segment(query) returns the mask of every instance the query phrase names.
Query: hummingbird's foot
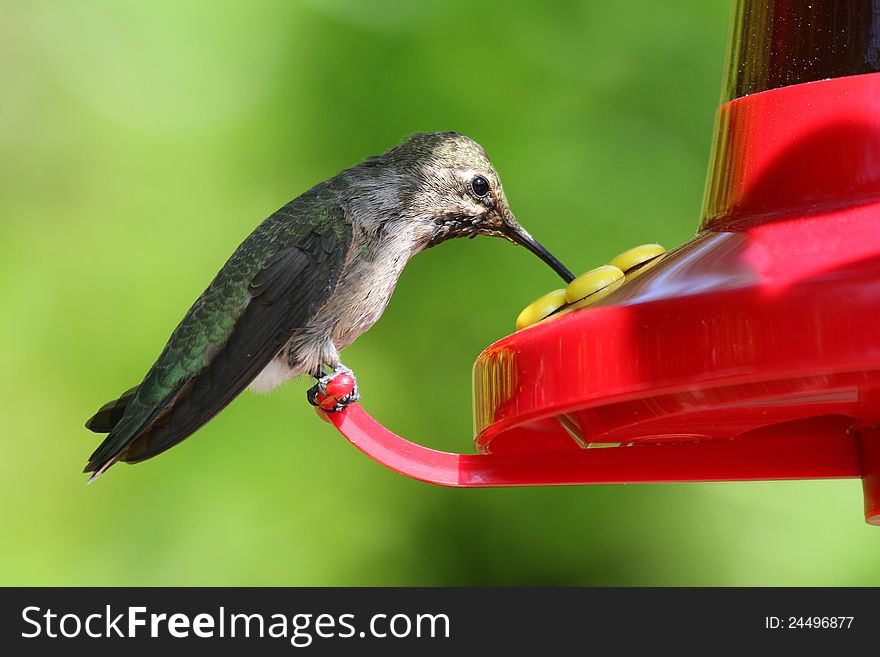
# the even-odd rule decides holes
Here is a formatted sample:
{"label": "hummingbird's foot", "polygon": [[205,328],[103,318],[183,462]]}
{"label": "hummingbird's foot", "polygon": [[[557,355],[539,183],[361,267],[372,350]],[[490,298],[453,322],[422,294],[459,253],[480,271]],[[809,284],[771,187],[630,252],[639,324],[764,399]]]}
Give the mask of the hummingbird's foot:
{"label": "hummingbird's foot", "polygon": [[352,371],[341,364],[329,374],[318,379],[318,383],[307,391],[307,398],[309,403],[322,409],[326,412],[336,412],[342,410],[352,403],[358,401],[360,397],[356,379]]}

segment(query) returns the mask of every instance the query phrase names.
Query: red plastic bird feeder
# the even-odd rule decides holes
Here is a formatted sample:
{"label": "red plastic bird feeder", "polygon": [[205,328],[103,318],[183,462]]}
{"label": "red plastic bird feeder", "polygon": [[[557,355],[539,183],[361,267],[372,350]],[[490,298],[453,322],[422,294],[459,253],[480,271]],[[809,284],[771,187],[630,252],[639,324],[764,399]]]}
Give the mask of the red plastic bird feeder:
{"label": "red plastic bird feeder", "polygon": [[743,0],[735,6],[724,103],[720,106],[700,233],[593,306],[551,318],[494,343],[479,356],[474,368],[475,454],[455,454],[425,448],[389,432],[356,404],[330,418],[354,445],[392,470],[426,482],[463,487],[524,485],[802,479],[860,477],[864,485],[866,521],[880,525],[880,87],[880,35],[874,34],[870,17],[880,3],[875,1],[792,3]]}

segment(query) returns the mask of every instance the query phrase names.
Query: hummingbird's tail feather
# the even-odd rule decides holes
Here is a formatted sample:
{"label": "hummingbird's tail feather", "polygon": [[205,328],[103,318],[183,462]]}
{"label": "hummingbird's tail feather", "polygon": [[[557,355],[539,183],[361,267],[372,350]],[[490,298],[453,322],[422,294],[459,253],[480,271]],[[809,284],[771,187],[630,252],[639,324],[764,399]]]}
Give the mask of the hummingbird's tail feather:
{"label": "hummingbird's tail feather", "polygon": [[94,471],[88,479],[86,483],[88,485],[92,483],[97,479],[103,474],[116,462],[116,457],[110,459],[106,462],[101,467]]}
{"label": "hummingbird's tail feather", "polygon": [[133,387],[125,392],[118,398],[110,401],[103,405],[85,424],[86,428],[96,433],[110,433],[116,425],[122,418],[128,405],[134,397],[140,385]]}
{"label": "hummingbird's tail feather", "polygon": [[115,423],[109,433],[90,457],[83,473],[93,473],[89,481],[93,481],[118,461],[126,461],[131,447],[139,442],[144,436],[148,436],[157,426],[167,426],[167,417],[181,396],[185,396],[193,380],[182,382],[172,390],[158,404],[149,404],[141,403],[136,395],[127,403],[123,417]]}

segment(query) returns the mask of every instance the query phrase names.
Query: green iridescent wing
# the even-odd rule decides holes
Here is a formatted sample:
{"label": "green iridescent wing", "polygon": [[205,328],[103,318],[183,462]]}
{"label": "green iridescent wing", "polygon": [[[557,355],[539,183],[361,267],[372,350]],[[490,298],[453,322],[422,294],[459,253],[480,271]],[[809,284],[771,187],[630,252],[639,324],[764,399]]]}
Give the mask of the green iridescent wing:
{"label": "green iridescent wing", "polygon": [[89,428],[110,433],[90,458],[84,471],[99,474],[116,461],[137,462],[150,458],[184,440],[231,402],[280,351],[295,329],[304,326],[330,294],[335,286],[352,234],[341,209],[307,212],[293,202],[270,217],[240,246],[178,326],[156,363],[133,393],[129,391],[118,400],[108,403],[86,424]]}

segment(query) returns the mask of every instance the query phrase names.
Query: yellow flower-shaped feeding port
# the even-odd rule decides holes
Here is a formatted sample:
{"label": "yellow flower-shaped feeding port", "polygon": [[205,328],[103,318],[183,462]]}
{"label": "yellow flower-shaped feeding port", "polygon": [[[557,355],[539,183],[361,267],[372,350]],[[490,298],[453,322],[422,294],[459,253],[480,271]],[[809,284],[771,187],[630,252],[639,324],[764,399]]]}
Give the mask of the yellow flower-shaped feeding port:
{"label": "yellow flower-shaped feeding port", "polygon": [[520,330],[538,322],[547,317],[565,305],[566,301],[566,295],[565,290],[559,289],[546,294],[529,304],[519,315],[516,320],[516,329]]}
{"label": "yellow flower-shaped feeding port", "polygon": [[579,276],[570,283],[565,290],[566,302],[574,307],[584,307],[604,297],[622,284],[624,273],[620,268],[612,265],[602,265]]}
{"label": "yellow flower-shaped feeding port", "polygon": [[632,248],[616,256],[610,263],[591,270],[574,279],[564,290],[556,290],[544,295],[530,304],[521,312],[516,321],[517,330],[523,329],[551,316],[558,317],[576,309],[587,307],[604,298],[622,285],[625,281],[630,280],[658,262],[666,252],[665,248],[658,244],[647,244]]}
{"label": "yellow flower-shaped feeding port", "polygon": [[612,259],[609,264],[617,267],[621,270],[629,277],[641,272],[659,262],[661,256],[666,253],[666,249],[662,246],[658,244],[648,244],[635,247],[624,252]]}

